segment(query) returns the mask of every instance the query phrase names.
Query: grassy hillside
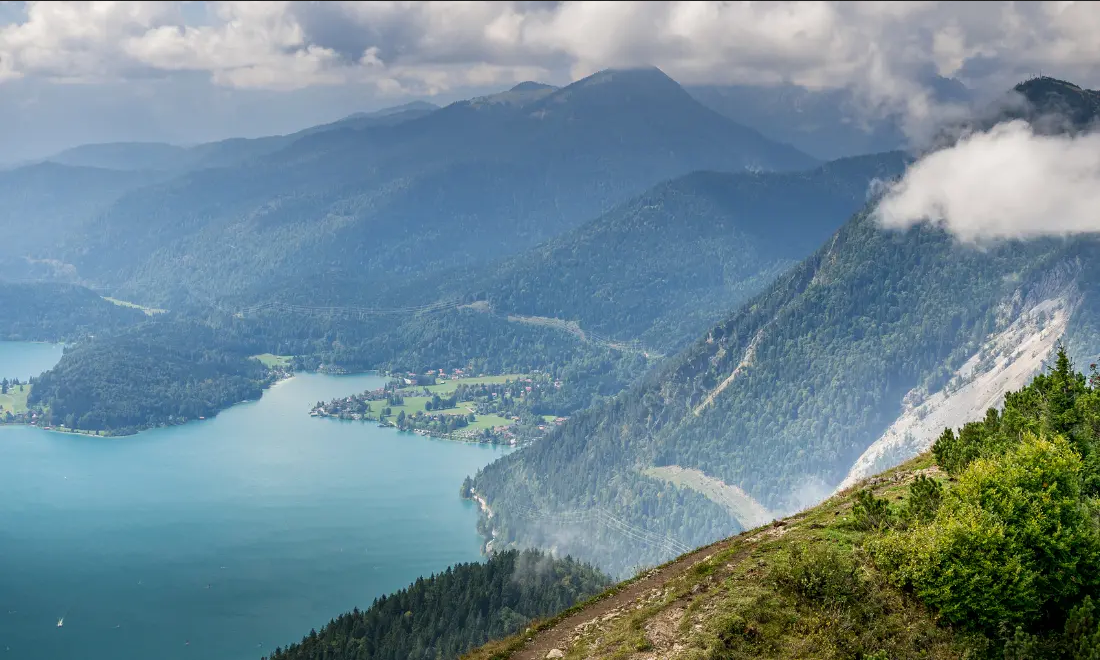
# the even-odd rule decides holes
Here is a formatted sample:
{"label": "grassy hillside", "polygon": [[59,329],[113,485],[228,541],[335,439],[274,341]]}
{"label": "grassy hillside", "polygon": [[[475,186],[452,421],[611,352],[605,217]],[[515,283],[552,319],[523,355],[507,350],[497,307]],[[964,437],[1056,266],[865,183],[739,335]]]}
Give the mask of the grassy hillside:
{"label": "grassy hillside", "polygon": [[991,410],[984,419],[943,434],[931,452],[872,478],[804,512],[705,547],[619,585],[582,606],[464,656],[465,660],[533,660],[547,657],[686,660],[756,658],[1036,658],[1093,660],[1100,648],[1100,621],[1095,604],[1100,592],[1100,375],[1075,375],[1063,353],[1050,373],[1010,396],[1003,411]]}

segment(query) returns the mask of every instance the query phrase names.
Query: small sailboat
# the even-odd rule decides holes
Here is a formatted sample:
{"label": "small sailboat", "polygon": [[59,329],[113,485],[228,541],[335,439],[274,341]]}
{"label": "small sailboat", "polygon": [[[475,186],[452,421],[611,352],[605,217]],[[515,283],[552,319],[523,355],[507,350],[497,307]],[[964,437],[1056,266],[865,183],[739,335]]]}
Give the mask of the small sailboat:
{"label": "small sailboat", "polygon": [[57,623],[57,627],[63,627],[64,617],[63,617],[59,619]]}

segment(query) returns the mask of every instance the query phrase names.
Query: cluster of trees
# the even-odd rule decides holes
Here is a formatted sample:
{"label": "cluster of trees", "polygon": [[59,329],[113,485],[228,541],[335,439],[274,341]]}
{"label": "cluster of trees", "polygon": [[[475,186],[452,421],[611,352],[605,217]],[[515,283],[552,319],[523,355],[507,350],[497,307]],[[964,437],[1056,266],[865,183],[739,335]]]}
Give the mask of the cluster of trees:
{"label": "cluster of trees", "polygon": [[313,630],[300,642],[275,651],[267,660],[436,660],[440,658],[453,658],[488,641],[514,633],[533,619],[550,616],[604,590],[611,583],[607,577],[594,568],[567,558],[560,560],[534,550],[519,552],[514,550],[496,554],[483,563],[458,564],[438,574],[419,579],[407,588],[377,599],[365,610],[354,610],[331,621],[319,631]]}
{"label": "cluster of trees", "polygon": [[476,420],[476,414],[436,414],[417,412],[408,416],[404,411],[400,411],[393,421],[400,430],[421,430],[426,431],[433,435],[445,436],[465,428]]}
{"label": "cluster of trees", "polygon": [[24,387],[29,384],[29,380],[27,383],[21,383],[18,378],[13,378],[9,380],[8,378],[3,378],[0,382],[0,394],[7,394],[14,388],[19,388],[19,391],[23,391]]}
{"label": "cluster of trees", "polygon": [[1003,411],[990,410],[984,420],[967,424],[957,433],[947,429],[932,448],[937,463],[951,478],[944,487],[929,478],[914,481],[907,506],[900,508],[864,492],[854,510],[857,524],[880,530],[867,544],[877,565],[897,584],[936,610],[946,623],[985,637],[1008,658],[1064,658],[1070,660],[1093,660],[1100,649],[1100,496],[1100,378],[1093,365],[1090,378],[1074,372],[1063,350],[1053,370],[1006,398]]}
{"label": "cluster of trees", "polygon": [[461,399],[455,394],[445,397],[441,397],[438,393],[433,393],[430,400],[424,403],[426,411],[439,410],[454,408]]}
{"label": "cluster of trees", "polygon": [[275,377],[274,373],[256,360],[248,359],[246,348],[228,342],[209,326],[196,323],[169,322],[163,323],[150,322],[130,330],[82,342],[68,349],[55,367],[37,378],[27,403],[45,411],[44,424],[62,425],[74,429],[125,434],[154,426],[175,424],[215,414],[221,409],[238,402],[258,398]]}

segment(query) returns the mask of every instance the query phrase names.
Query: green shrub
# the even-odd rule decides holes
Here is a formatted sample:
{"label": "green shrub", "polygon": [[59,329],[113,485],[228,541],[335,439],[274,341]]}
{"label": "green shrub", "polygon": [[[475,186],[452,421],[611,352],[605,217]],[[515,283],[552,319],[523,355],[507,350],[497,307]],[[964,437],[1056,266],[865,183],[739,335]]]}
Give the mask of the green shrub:
{"label": "green shrub", "polygon": [[918,475],[910,485],[910,494],[906,506],[906,515],[911,521],[926,522],[933,518],[941,505],[943,500],[943,487],[938,481],[923,475]]}
{"label": "green shrub", "polygon": [[940,611],[946,621],[994,635],[1021,626],[1026,630],[1041,619],[1062,621],[1077,597],[1097,587],[1097,564],[1100,554],[1097,532],[1089,511],[1081,496],[1081,459],[1068,442],[1059,438],[1049,440],[1027,435],[1020,444],[1000,457],[974,460],[962,474],[930,523],[905,532],[892,531],[868,543],[874,557],[897,584],[913,590],[924,602]]}
{"label": "green shrub", "polygon": [[[989,409],[984,420],[966,423],[957,433],[947,428],[933,445],[932,450],[936,463],[952,476],[960,475],[975,459],[1001,454],[1014,444],[1020,435],[1019,422],[1014,426],[1003,419],[996,409]],[[1028,394],[1029,390],[1024,390],[1021,394]]]}
{"label": "green shrub", "polygon": [[772,569],[771,576],[772,580],[780,590],[800,597],[812,602],[842,605],[859,599],[866,590],[857,565],[849,555],[842,553],[829,545],[816,544],[812,545],[797,545],[777,560]]}
{"label": "green shrub", "polygon": [[1073,660],[1100,660],[1100,617],[1091,598],[1087,595],[1081,603],[1070,612],[1067,618],[1064,634],[1067,656]]}
{"label": "green shrub", "polygon": [[876,498],[871,490],[865,489],[856,493],[856,501],[851,510],[852,516],[851,526],[856,529],[867,531],[887,527],[892,523],[894,516],[889,504],[885,499]]}
{"label": "green shrub", "polygon": [[1057,644],[1052,639],[1026,632],[1022,627],[1016,627],[1013,635],[1006,641],[1003,652],[1004,660],[1029,660],[1052,659],[1057,658]]}

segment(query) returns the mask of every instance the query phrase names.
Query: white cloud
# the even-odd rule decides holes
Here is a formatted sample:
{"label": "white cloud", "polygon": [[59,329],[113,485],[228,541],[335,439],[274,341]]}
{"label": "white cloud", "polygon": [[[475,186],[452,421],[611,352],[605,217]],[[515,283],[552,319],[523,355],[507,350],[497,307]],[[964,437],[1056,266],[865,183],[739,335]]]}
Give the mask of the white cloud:
{"label": "white cloud", "polygon": [[811,88],[851,88],[869,114],[902,113],[912,136],[924,133],[949,109],[934,101],[925,84],[930,73],[957,77],[974,86],[1001,89],[1041,69],[1086,85],[1100,85],[1100,3],[848,2],[221,2],[207,4],[168,2],[29,2],[22,17],[0,28],[0,81],[18,77],[89,82],[199,73],[223,87],[288,90],[320,85],[357,84],[388,94],[431,95],[475,85],[506,84],[532,78],[562,84],[607,67],[654,64],[684,83],[793,83]]}
{"label": "white cloud", "polygon": [[[715,83],[772,83],[783,80],[811,87],[861,86],[871,101],[896,103],[919,87],[912,85],[914,71],[931,67],[940,74],[1012,80],[1025,70],[1064,68],[1066,77],[1097,76],[1095,64],[1100,61],[1100,7],[1090,2],[1031,3],[909,2],[209,2],[206,21],[189,25],[178,2],[28,2],[24,19],[0,27],[0,49],[7,74],[59,78],[121,76],[145,68],[166,72],[201,70],[223,85],[256,85],[269,76],[274,86],[308,86],[346,80],[407,79],[411,87],[444,71],[445,85],[463,85],[462,67],[487,66],[506,79],[531,70],[573,78],[610,66],[655,64],[679,79]],[[362,69],[362,55],[373,50],[382,67]],[[238,69],[271,71],[257,79],[229,74]]]}
{"label": "white cloud", "polygon": [[874,212],[878,220],[887,227],[904,228],[920,222],[931,222],[945,228],[964,242],[978,243],[1002,239],[1029,238],[1100,232],[1100,133],[1077,135],[1037,135],[1025,121],[1015,121],[1000,124],[987,132],[970,135],[953,146],[929,154],[910,167],[901,180],[889,188]]}

